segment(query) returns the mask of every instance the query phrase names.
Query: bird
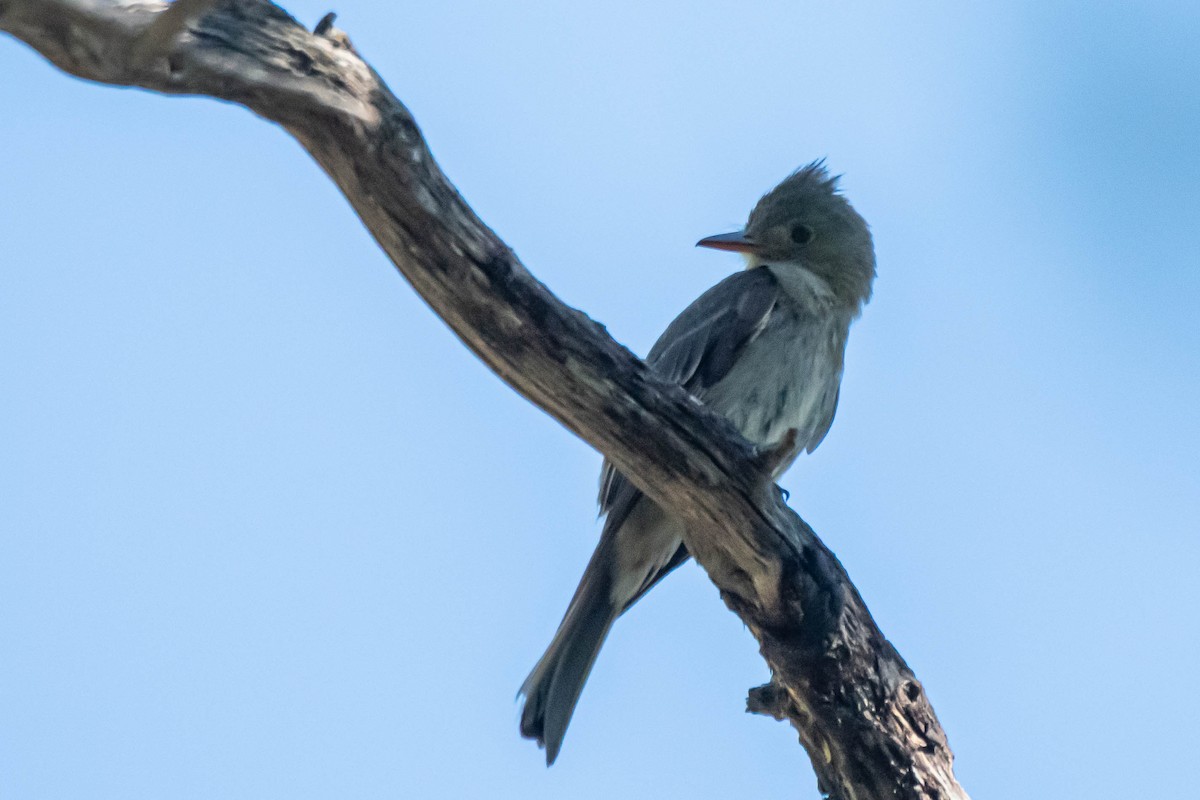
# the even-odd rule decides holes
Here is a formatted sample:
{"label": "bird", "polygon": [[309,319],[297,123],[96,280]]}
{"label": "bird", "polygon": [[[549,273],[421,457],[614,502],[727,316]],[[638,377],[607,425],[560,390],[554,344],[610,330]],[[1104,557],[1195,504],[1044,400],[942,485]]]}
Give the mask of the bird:
{"label": "bird", "polygon": [[[876,265],[871,232],[820,159],[796,170],[758,200],[741,231],[702,238],[696,246],[743,254],[745,267],[704,292],[667,327],[645,359],[657,376],[679,384],[704,405],[729,419],[744,437],[759,448],[783,450],[773,478],[780,476],[801,453],[815,450],[830,429],[838,403],[849,329],[871,297]],[[690,556],[683,542],[684,524],[647,497],[605,459],[601,472],[599,503],[604,520],[600,539],[551,643],[521,687],[520,733],[544,747],[547,767],[555,763],[577,703],[601,647],[615,620]]]}

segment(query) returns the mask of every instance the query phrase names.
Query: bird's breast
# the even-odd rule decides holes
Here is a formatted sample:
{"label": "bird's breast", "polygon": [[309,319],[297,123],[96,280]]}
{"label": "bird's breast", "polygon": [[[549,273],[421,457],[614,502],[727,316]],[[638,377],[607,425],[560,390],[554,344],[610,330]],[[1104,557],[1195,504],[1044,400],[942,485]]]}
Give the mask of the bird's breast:
{"label": "bird's breast", "polygon": [[791,428],[797,431],[797,451],[814,448],[827,431],[835,410],[849,320],[843,320],[837,315],[816,315],[791,303],[784,302],[776,306],[758,336],[747,345],[727,375],[706,393],[704,402],[730,419],[746,438],[758,444],[769,445],[780,441]]}

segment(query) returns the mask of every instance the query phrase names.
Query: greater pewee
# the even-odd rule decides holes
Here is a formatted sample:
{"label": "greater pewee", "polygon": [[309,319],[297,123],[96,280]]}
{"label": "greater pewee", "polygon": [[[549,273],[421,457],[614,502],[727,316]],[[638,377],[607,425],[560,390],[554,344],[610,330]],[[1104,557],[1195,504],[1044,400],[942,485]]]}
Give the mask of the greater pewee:
{"label": "greater pewee", "polygon": [[[783,458],[775,474],[781,475],[802,451],[813,452],[828,432],[836,409],[849,326],[869,299],[876,266],[868,225],[838,191],[837,182],[818,161],[790,175],[756,204],[743,231],[704,238],[697,245],[744,254],[747,267],[706,291],[668,326],[646,359],[661,377],[679,383],[707,406],[729,418],[747,439],[764,448],[778,447],[794,429],[794,448]],[[606,461],[602,469],[599,503],[605,520],[600,540],[552,642],[520,689],[525,700],[520,723],[521,733],[545,747],[548,765],[556,760],[572,713],[600,648],[613,622],[689,555],[682,542],[683,524],[641,493]]]}

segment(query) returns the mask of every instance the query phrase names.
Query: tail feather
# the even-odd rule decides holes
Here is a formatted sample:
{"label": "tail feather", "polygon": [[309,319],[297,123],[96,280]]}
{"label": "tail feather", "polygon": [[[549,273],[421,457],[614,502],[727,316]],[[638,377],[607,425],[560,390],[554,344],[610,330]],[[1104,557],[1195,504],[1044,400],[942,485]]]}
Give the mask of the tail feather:
{"label": "tail feather", "polygon": [[523,684],[520,692],[525,698],[520,724],[521,735],[538,741],[546,750],[547,765],[553,764],[560,750],[565,733],[583,688],[599,651],[619,611],[609,597],[607,581],[588,580],[585,575],[550,646]]}

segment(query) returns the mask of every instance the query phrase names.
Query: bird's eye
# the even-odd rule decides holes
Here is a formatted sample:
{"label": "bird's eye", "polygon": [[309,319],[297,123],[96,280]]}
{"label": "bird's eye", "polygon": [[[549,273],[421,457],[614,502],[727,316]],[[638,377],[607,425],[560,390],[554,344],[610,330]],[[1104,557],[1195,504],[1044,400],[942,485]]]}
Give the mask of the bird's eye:
{"label": "bird's eye", "polygon": [[797,244],[803,245],[812,240],[814,234],[811,228],[802,224],[797,224],[791,228],[790,233],[791,239]]}

